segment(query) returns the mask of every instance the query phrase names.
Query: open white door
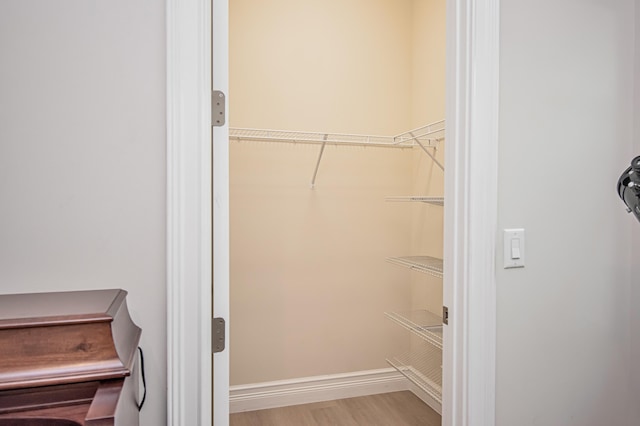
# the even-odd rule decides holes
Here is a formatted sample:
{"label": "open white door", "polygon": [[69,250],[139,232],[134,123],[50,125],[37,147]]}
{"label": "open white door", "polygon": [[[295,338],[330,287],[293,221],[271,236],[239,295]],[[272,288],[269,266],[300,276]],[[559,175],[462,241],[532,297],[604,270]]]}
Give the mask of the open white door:
{"label": "open white door", "polygon": [[[223,111],[214,111],[213,144],[213,285],[213,315],[217,318],[223,318],[225,322],[226,345],[223,351],[214,354],[213,369],[213,414],[215,426],[224,426],[229,424],[229,309],[230,304],[229,287],[229,133],[228,117],[216,124]],[[229,28],[228,0],[212,0],[212,89],[215,91],[213,105],[220,101],[224,102],[224,113],[228,112],[228,100],[225,95],[229,89]]]}
{"label": "open white door", "polygon": [[228,343],[222,352],[213,355],[212,316],[226,320],[226,336],[229,328],[229,219],[228,124],[212,128],[212,90],[228,92],[228,0],[167,0],[167,294],[167,368],[168,372],[167,425],[222,426],[228,425],[229,368]]}

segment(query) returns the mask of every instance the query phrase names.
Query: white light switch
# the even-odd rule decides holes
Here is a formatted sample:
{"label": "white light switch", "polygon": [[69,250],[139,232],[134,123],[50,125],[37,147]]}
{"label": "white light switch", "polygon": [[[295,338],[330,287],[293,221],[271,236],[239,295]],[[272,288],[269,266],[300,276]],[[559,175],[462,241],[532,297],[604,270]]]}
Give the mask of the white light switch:
{"label": "white light switch", "polygon": [[520,244],[520,239],[516,238],[512,238],[511,241],[511,259],[520,259],[521,257]]}
{"label": "white light switch", "polygon": [[504,269],[524,267],[525,255],[525,238],[524,229],[504,229]]}

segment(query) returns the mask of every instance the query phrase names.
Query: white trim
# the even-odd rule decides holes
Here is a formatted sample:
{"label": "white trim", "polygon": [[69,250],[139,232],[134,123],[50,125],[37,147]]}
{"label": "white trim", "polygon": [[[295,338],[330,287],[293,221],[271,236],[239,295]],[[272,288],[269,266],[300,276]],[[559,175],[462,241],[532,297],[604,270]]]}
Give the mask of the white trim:
{"label": "white trim", "polygon": [[[443,405],[443,424],[447,426],[495,425],[495,250],[497,191],[497,121],[499,0],[447,0],[447,132],[445,230],[445,303],[450,309],[450,324],[445,330]],[[209,100],[210,86],[210,11],[209,0],[167,0],[167,169],[168,177],[167,222],[168,418],[168,425],[211,425],[211,373],[210,353],[211,277],[210,171],[204,163],[210,156]],[[225,400],[216,394],[216,401]]]}
{"label": "white trim", "polygon": [[449,326],[445,327],[443,387],[443,426],[490,426],[495,424],[496,298],[495,265],[495,243],[497,228],[497,196],[499,49],[499,0],[448,0],[447,19],[447,141],[445,192],[445,267],[444,302],[449,308]]}
{"label": "white trim", "polygon": [[373,370],[341,374],[318,376],[237,386],[232,386],[230,393],[230,413],[281,407],[377,394],[406,390],[410,390],[410,382],[393,368]]}
{"label": "white trim", "polygon": [[206,0],[167,0],[167,248],[167,363],[168,381],[167,404],[167,424],[176,426],[189,425],[211,425],[211,375],[211,254],[211,191],[210,68],[210,2]]}

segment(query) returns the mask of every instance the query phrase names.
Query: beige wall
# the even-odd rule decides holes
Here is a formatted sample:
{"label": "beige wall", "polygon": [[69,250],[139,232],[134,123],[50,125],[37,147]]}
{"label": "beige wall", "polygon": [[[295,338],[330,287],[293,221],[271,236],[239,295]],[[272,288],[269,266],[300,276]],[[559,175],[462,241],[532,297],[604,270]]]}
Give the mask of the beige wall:
{"label": "beige wall", "polygon": [[141,414],[141,424],[156,426],[166,424],[165,204],[166,172],[165,148],[165,4],[154,0],[100,2],[79,0],[5,0],[0,3],[0,187],[0,293],[11,293],[110,288],[123,288],[129,292],[128,303],[133,319],[143,330],[141,345],[144,349],[148,396]]}
{"label": "beige wall", "polygon": [[444,119],[445,109],[445,73],[446,45],[445,41],[446,19],[446,0],[412,0],[412,50],[411,59],[412,65],[411,84],[411,127],[417,127]]}
{"label": "beige wall", "polygon": [[401,192],[409,186],[410,175],[405,171],[411,152],[339,147],[326,149],[315,191],[309,188],[309,179],[317,154],[317,147],[252,143],[233,143],[231,155],[231,384],[238,384],[371,369],[385,367],[384,359],[388,352],[402,349],[403,335],[381,315],[387,309],[407,309],[409,301],[409,290],[406,285],[408,271],[386,264],[385,257],[408,251],[409,217],[400,215],[393,205],[384,202],[384,195]]}
{"label": "beige wall", "polygon": [[[445,119],[445,66],[446,0],[414,0],[412,6],[412,121],[411,126],[415,127]],[[411,242],[411,252],[443,258],[443,220],[444,208],[427,204],[413,204],[405,206],[410,209],[412,223]],[[444,172],[420,149],[416,149],[413,154],[412,163],[412,194],[421,195],[444,196]],[[412,287],[412,306],[417,309],[427,309],[436,314],[440,314],[442,307],[442,279],[415,273],[411,275]],[[446,142],[440,142],[436,152],[436,157],[443,166]]]}
{"label": "beige wall", "polygon": [[[320,147],[277,143],[231,142],[231,384],[240,384],[388,367],[384,357],[404,350],[409,343],[407,334],[384,318],[383,311],[410,308],[412,272],[386,263],[384,257],[412,254],[412,215],[423,206],[384,202],[386,195],[409,195],[415,188],[413,179],[437,174],[416,152],[385,149],[349,147],[326,147],[315,190],[308,188]],[[424,35],[423,30],[415,31],[415,10],[430,10],[409,0],[291,1],[237,0],[231,3],[230,125],[234,127],[247,127],[392,135],[427,123],[429,95],[416,96],[416,84],[423,93],[434,89],[419,78],[426,62],[414,59],[415,37]],[[424,110],[421,121],[412,115],[415,100]],[[435,240],[441,244],[441,228],[437,228]]]}
{"label": "beige wall", "polygon": [[230,83],[230,117],[232,126],[314,131],[342,132],[391,135],[407,130],[410,125],[411,67],[411,0],[294,1],[290,0],[235,0],[230,3]]}

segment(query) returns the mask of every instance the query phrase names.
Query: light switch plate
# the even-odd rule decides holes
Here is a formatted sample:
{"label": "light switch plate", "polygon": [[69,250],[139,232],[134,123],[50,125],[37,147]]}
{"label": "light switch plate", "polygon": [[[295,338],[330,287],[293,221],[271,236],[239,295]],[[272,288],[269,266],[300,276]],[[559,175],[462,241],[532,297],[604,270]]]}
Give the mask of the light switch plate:
{"label": "light switch plate", "polygon": [[521,228],[516,229],[504,229],[504,269],[515,268],[520,268],[525,266],[525,230]]}

